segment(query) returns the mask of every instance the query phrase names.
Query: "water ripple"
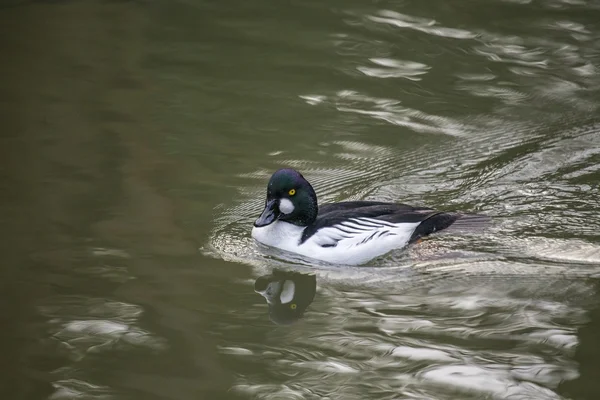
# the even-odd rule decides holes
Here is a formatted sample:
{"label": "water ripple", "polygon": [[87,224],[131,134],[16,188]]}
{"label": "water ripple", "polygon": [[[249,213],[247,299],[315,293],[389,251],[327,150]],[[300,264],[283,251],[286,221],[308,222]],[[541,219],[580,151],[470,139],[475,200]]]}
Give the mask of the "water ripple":
{"label": "water ripple", "polygon": [[[224,359],[258,366],[239,375],[233,390],[247,396],[266,399],[301,398],[387,399],[408,398],[448,399],[469,398],[562,399],[557,386],[580,375],[573,353],[581,345],[578,330],[585,325],[595,283],[589,279],[600,276],[599,224],[594,212],[600,207],[598,188],[591,183],[598,171],[599,128],[593,117],[597,107],[599,38],[592,25],[570,16],[530,14],[526,30],[505,19],[482,25],[461,10],[455,16],[417,17],[406,11],[372,10],[341,10],[344,21],[325,37],[341,79],[292,93],[309,112],[327,115],[327,137],[307,144],[312,150],[300,157],[285,143],[269,152],[266,163],[241,175],[247,182],[238,189],[236,200],[219,205],[205,254],[251,265],[256,275],[267,274],[274,268],[316,274],[317,286],[314,300],[293,327],[265,327],[266,342],[252,342],[244,333],[248,326],[269,322],[269,306],[257,295],[255,307],[246,308],[234,325],[227,325],[231,334],[221,349]],[[456,237],[440,235],[404,251],[393,252],[363,268],[338,269],[263,250],[250,239],[251,223],[263,206],[266,182],[276,167],[295,166],[313,183],[321,202],[361,199],[403,202],[440,208],[480,212],[494,216],[495,225],[486,234]],[[531,13],[530,1],[513,1],[509,8]],[[558,1],[541,6],[583,7]]]}
{"label": "water ripple", "polygon": [[495,364],[490,365],[478,367],[474,366],[450,366],[434,367],[422,373],[420,376],[424,381],[424,385],[434,385],[439,387],[443,390],[455,390],[460,392],[474,394],[480,396],[489,396],[495,399],[531,399],[535,398],[554,399],[562,398],[548,389],[539,386],[530,382],[521,382],[513,377],[509,370],[502,370],[502,366]]}
{"label": "water ripple", "polygon": [[342,91],[337,93],[335,100],[337,110],[342,112],[363,115],[387,122],[394,125],[408,128],[414,131],[424,133],[429,133],[444,134],[452,136],[463,136],[465,128],[463,123],[456,122],[449,118],[434,115],[430,115],[422,111],[401,106],[401,102],[397,100],[376,98],[364,95],[354,91]]}
{"label": "water ripple", "polygon": [[49,398],[51,400],[66,400],[86,398],[98,400],[104,400],[113,399],[114,397],[112,390],[108,387],[92,384],[91,383],[76,379],[65,379],[54,382],[53,385],[56,390]]}
{"label": "water ripple", "polygon": [[411,29],[432,35],[446,37],[456,39],[473,39],[477,37],[477,34],[463,29],[451,28],[439,26],[435,20],[406,15],[395,11],[387,10],[380,10],[377,15],[370,15],[366,17],[371,21],[382,24],[387,24],[398,28]]}
{"label": "water ripple", "polygon": [[368,76],[380,78],[404,78],[414,81],[418,81],[422,79],[419,75],[425,75],[430,67],[424,64],[415,62],[390,59],[386,58],[371,58],[370,61],[380,67],[378,68],[362,66],[357,67],[358,70]]}
{"label": "water ripple", "polygon": [[87,298],[75,296],[49,298],[45,305],[40,307],[40,312],[51,320],[55,331],[52,336],[70,355],[73,360],[81,361],[87,354],[126,348],[142,346],[159,351],[164,348],[164,341],[148,332],[134,326],[142,312],[141,308],[134,305],[97,298]]}
{"label": "water ripple", "polygon": [[[455,277],[445,282],[425,282],[421,285],[400,288],[380,283],[368,289],[340,289],[329,285],[321,289],[319,298],[305,318],[306,322],[293,329],[279,332],[277,341],[281,345],[255,346],[244,351],[229,352],[230,357],[249,357],[270,367],[272,371],[286,379],[287,385],[275,385],[259,376],[247,375],[238,381],[234,390],[258,397],[271,398],[288,395],[291,387],[298,396],[342,396],[346,398],[362,398],[378,393],[378,398],[394,398],[400,394],[419,393],[419,397],[449,399],[458,394],[469,395],[473,397],[555,399],[562,398],[554,390],[560,382],[578,378],[577,364],[570,359],[577,344],[576,327],[586,322],[585,311],[573,300],[572,293],[583,295],[593,289],[580,282],[548,278],[540,279],[539,275],[530,281],[519,278],[508,280]],[[530,291],[536,287],[534,282],[538,282],[536,300],[521,291]],[[257,316],[247,315],[249,321]]]}

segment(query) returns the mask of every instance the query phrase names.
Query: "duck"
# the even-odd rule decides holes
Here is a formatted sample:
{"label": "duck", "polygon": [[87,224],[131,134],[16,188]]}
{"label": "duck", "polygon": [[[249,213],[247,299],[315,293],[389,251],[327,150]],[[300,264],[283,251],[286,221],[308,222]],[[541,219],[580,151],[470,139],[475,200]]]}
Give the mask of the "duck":
{"label": "duck", "polygon": [[315,190],[299,171],[291,168],[282,168],[273,173],[268,183],[264,209],[258,218],[254,221],[251,236],[260,244],[330,264],[359,265],[367,263],[396,249],[401,249],[418,242],[430,235],[453,227],[457,231],[468,229],[486,227],[491,220],[486,215],[439,211],[426,207],[412,206],[408,204],[373,201],[346,201],[319,205]]}

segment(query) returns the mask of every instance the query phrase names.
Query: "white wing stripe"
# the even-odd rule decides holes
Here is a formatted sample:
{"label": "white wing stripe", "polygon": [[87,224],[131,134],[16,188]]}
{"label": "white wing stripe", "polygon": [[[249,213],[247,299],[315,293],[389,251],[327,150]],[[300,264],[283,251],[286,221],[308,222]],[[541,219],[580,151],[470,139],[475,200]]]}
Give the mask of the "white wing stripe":
{"label": "white wing stripe", "polygon": [[347,238],[356,236],[364,233],[366,231],[350,231],[342,229],[338,226],[333,226],[328,228],[331,230],[331,233],[328,232],[328,234],[334,234],[342,237],[346,237]]}
{"label": "white wing stripe", "polygon": [[343,224],[337,224],[331,227],[335,229],[349,234],[357,234],[361,233],[365,231],[365,228],[357,228]]}
{"label": "white wing stripe", "polygon": [[355,219],[354,220],[348,221],[344,221],[343,223],[344,225],[348,225],[355,226],[362,230],[367,229],[381,228],[382,227],[387,226],[386,224],[382,223],[378,223],[378,224],[361,220]]}
{"label": "white wing stripe", "polygon": [[377,222],[369,221],[365,219],[361,218],[354,218],[344,222],[345,223],[350,223],[358,225],[362,227],[380,227],[384,225],[382,224]]}

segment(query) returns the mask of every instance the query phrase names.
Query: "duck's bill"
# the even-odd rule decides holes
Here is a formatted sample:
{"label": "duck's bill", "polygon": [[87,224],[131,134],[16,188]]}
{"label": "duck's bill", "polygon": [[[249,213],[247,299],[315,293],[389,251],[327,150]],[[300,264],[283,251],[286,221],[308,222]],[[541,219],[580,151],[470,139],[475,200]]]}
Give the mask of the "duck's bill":
{"label": "duck's bill", "polygon": [[258,219],[254,223],[254,227],[263,227],[268,225],[274,222],[279,216],[279,212],[277,204],[277,200],[271,200],[267,202],[264,210]]}
{"label": "duck's bill", "polygon": [[255,291],[265,298],[268,304],[273,304],[275,297],[281,290],[281,281],[268,281],[274,278],[271,276],[259,278],[255,283]]}

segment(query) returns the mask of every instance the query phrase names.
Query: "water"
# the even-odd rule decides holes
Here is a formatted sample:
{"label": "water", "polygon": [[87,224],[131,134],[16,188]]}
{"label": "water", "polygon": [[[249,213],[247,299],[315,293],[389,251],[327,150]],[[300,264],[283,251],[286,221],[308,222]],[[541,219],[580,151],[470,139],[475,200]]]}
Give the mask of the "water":
{"label": "water", "polygon": [[[2,361],[1,397],[15,399],[484,399],[598,399],[600,312],[600,247],[599,234],[600,122],[597,117],[600,95],[600,3],[592,1],[520,1],[404,2],[394,1],[214,2],[185,0],[177,2],[4,2],[0,7],[2,52],[0,96],[0,181]],[[395,201],[494,216],[494,226],[483,235],[440,236],[404,251],[394,252],[363,267],[333,268],[262,251],[250,238],[251,222],[260,214],[269,175],[282,166],[298,168],[314,186],[321,202],[360,199]],[[261,294],[269,283],[274,290],[286,280],[296,281],[295,309],[269,304]]]}

